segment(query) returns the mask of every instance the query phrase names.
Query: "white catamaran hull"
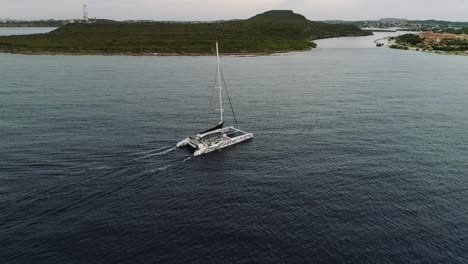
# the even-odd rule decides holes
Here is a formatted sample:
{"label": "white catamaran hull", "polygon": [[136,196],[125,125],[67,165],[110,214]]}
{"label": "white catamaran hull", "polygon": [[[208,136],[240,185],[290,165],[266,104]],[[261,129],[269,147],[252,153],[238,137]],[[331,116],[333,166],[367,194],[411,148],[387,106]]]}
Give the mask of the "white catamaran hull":
{"label": "white catamaran hull", "polygon": [[199,148],[198,150],[194,152],[194,156],[198,156],[212,152],[232,145],[237,144],[242,142],[253,138],[253,133],[249,133],[235,138],[222,140],[220,143],[206,147]]}
{"label": "white catamaran hull", "polygon": [[177,143],[176,147],[179,148],[184,147],[188,145],[190,141],[190,138],[187,138]]}
{"label": "white catamaran hull", "polygon": [[212,152],[253,138],[254,137],[253,133],[248,133],[241,130],[237,128],[231,127],[224,128],[215,130],[202,134],[198,134],[194,136],[185,139],[177,143],[178,148],[189,146],[195,149],[194,156],[198,156]]}

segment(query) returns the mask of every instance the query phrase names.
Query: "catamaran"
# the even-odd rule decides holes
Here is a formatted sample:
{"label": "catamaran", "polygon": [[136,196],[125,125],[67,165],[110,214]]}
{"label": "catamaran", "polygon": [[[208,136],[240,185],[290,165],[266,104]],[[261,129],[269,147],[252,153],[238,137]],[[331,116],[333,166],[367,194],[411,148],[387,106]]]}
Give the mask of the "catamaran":
{"label": "catamaran", "polygon": [[223,88],[222,75],[219,54],[218,44],[216,41],[217,71],[218,86],[219,92],[219,100],[220,122],[214,127],[178,142],[176,146],[179,147],[189,146],[195,149],[194,156],[198,156],[212,152],[253,138],[254,137],[253,133],[250,133],[240,130],[235,115],[229,95],[225,86],[224,88],[228,96],[235,122],[237,126],[224,127]]}

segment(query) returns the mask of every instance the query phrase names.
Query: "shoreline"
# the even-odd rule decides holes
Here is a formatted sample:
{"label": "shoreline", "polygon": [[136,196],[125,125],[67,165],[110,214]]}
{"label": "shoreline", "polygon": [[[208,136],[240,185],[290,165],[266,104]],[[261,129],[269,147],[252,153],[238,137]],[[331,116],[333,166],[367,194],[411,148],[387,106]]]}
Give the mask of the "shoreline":
{"label": "shoreline", "polygon": [[394,47],[392,48],[390,44],[387,48],[397,50],[410,51],[426,53],[442,55],[464,56],[468,56],[468,51],[451,51],[433,50],[425,50],[420,48],[407,46],[406,48],[398,48]]}
{"label": "shoreline", "polygon": [[[0,50],[0,54],[22,55],[39,56],[99,56],[118,56],[141,57],[191,57],[212,56],[212,53],[134,53],[130,52],[120,53],[95,53],[73,52],[57,52],[25,51],[18,51],[20,52]],[[299,50],[289,50],[266,52],[256,52],[234,53],[221,53],[221,56],[250,57],[265,56],[271,56],[277,54],[282,54],[294,52],[303,52],[310,51],[314,48],[309,49]]]}
{"label": "shoreline", "polygon": [[401,50],[406,51],[410,51],[426,53],[442,55],[462,56],[468,56],[468,52],[456,51],[448,51],[430,50],[423,50],[416,48],[412,47],[408,47],[408,49],[392,48],[388,47],[391,49]]}

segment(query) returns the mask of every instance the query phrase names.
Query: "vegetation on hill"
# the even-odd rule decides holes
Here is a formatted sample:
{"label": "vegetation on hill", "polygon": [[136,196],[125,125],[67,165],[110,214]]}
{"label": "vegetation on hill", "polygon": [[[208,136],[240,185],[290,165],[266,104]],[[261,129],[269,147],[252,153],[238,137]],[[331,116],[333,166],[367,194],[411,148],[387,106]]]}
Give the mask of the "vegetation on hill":
{"label": "vegetation on hill", "polygon": [[468,34],[468,27],[464,28],[457,29],[449,28],[448,28],[444,30],[442,31],[446,33],[459,34]]}
{"label": "vegetation on hill", "polygon": [[418,35],[414,34],[406,34],[396,37],[396,43],[401,44],[406,44],[414,46],[419,44],[422,43],[423,43],[423,39],[421,39]]}
{"label": "vegetation on hill", "polygon": [[434,45],[433,44],[432,49],[438,51],[445,51],[449,52],[454,51],[468,51],[468,42],[467,40],[453,39],[445,39],[444,41],[443,39],[439,45]]}
{"label": "vegetation on hill", "polygon": [[313,39],[346,36],[358,36],[371,34],[352,25],[333,25],[309,21],[304,17],[291,11],[270,11],[246,20],[239,20],[201,23],[161,22],[130,23],[122,22],[114,24],[94,23],[90,24],[80,23],[68,24],[47,34],[0,37],[0,51],[15,53],[59,53],[82,54],[195,54],[213,54],[213,43],[218,39],[224,54],[267,53],[301,50],[306,50],[314,47]]}

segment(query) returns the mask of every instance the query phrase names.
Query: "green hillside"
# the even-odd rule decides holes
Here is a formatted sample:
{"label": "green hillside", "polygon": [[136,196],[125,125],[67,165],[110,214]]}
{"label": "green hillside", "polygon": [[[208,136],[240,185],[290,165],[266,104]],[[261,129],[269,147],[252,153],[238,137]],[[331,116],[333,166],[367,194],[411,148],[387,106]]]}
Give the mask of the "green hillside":
{"label": "green hillside", "polygon": [[358,36],[371,34],[351,25],[333,25],[310,21],[301,15],[288,11],[270,11],[245,20],[239,20],[204,23],[172,22],[132,23],[98,23],[88,24],[80,23],[68,24],[50,33],[22,36],[0,37],[0,51],[15,53],[55,53],[78,54],[161,54],[213,54],[213,43],[218,40],[224,54],[254,54],[301,50],[307,50],[314,46],[311,40],[322,38],[345,36]]}

